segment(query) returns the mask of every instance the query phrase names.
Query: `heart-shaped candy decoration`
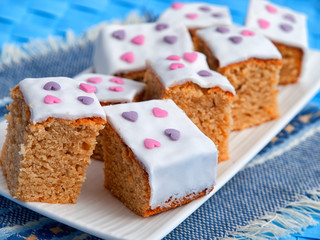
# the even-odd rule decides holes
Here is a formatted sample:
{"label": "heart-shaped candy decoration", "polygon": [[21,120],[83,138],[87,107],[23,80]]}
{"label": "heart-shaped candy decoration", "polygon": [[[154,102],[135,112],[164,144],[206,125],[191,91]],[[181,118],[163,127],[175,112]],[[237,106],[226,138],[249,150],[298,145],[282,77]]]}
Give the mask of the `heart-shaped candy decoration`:
{"label": "heart-shaped candy decoration", "polygon": [[108,81],[122,85],[124,84],[124,80],[122,78],[118,77],[113,77],[115,78],[112,78]]}
{"label": "heart-shaped candy decoration", "polygon": [[260,27],[260,28],[265,29],[269,27],[270,26],[270,22],[264,19],[258,19],[258,23]]}
{"label": "heart-shaped candy decoration", "polygon": [[278,12],[278,10],[274,7],[270,5],[266,5],[266,7],[265,5],[266,9],[269,13],[273,13],[273,14]]}
{"label": "heart-shaped candy decoration", "polygon": [[297,22],[296,21],[295,17],[293,16],[295,15],[290,14],[286,14],[282,17],[284,17],[284,19],[291,21],[293,23]]}
{"label": "heart-shaped candy decoration", "polygon": [[122,92],[124,90],[123,87],[119,86],[110,86],[108,89],[111,91],[118,92]]}
{"label": "heart-shaped candy decoration", "polygon": [[123,55],[121,55],[120,59],[128,63],[133,63],[134,61],[134,53],[132,52],[128,52],[124,53]]}
{"label": "heart-shaped candy decoration", "polygon": [[214,13],[213,12],[212,17],[217,18],[221,18],[225,15],[222,13],[217,12],[219,13]]}
{"label": "heart-shaped candy decoration", "polygon": [[242,32],[241,30],[241,35],[246,36],[254,36],[255,34],[255,32],[248,30],[243,30]]}
{"label": "heart-shaped candy decoration", "polygon": [[102,82],[102,78],[100,77],[90,77],[92,78],[88,78],[87,81],[87,82],[97,84],[101,82]]}
{"label": "heart-shaped candy decoration", "polygon": [[119,40],[123,40],[125,37],[125,31],[123,30],[116,30],[118,31],[114,31],[112,34],[112,38],[113,37]]}
{"label": "heart-shaped candy decoration", "polygon": [[172,63],[172,65],[171,63],[169,67],[170,69],[171,70],[175,70],[180,68],[184,68],[186,66],[182,63]]}
{"label": "heart-shaped candy decoration", "polygon": [[216,30],[217,32],[222,33],[227,33],[231,30],[229,28],[225,27],[217,27]]}
{"label": "heart-shaped candy decoration", "polygon": [[93,86],[85,83],[81,83],[79,86],[81,90],[82,90],[88,93],[95,93],[96,91],[96,87]]}
{"label": "heart-shaped candy decoration", "polygon": [[156,30],[159,31],[166,29],[170,26],[169,25],[165,23],[160,23],[156,25]]}
{"label": "heart-shaped candy decoration", "polygon": [[171,6],[172,8],[176,10],[181,9],[184,5],[185,4],[178,2],[174,2],[176,3],[172,3]]}
{"label": "heart-shaped candy decoration", "polygon": [[181,59],[181,57],[176,55],[171,55],[169,56],[165,59],[170,60],[177,61]]}
{"label": "heart-shaped candy decoration", "polygon": [[169,137],[171,140],[175,141],[179,140],[180,136],[180,131],[179,131],[175,129],[166,129],[164,133],[165,133],[165,135]]}
{"label": "heart-shaped candy decoration", "polygon": [[283,31],[288,32],[292,31],[293,29],[293,27],[291,25],[287,24],[280,24],[280,27]]}
{"label": "heart-shaped candy decoration", "polygon": [[132,122],[135,122],[138,118],[138,113],[135,111],[130,111],[128,112],[123,112],[121,115],[122,117]]}
{"label": "heart-shaped candy decoration", "polygon": [[208,12],[212,9],[208,6],[200,6],[199,9],[200,10],[204,12]]}
{"label": "heart-shaped candy decoration", "polygon": [[57,97],[50,95],[46,95],[44,99],[44,101],[46,104],[50,104],[59,103],[61,102],[61,99]]}
{"label": "heart-shaped candy decoration", "polygon": [[44,85],[43,89],[47,90],[51,90],[56,91],[61,89],[61,87],[57,82],[51,81],[49,82],[48,82]]}
{"label": "heart-shaped candy decoration", "polygon": [[154,116],[157,117],[162,118],[168,116],[168,112],[167,111],[157,107],[154,107],[152,110]]}
{"label": "heart-shaped candy decoration", "polygon": [[193,52],[189,53],[185,53],[183,54],[183,58],[187,61],[191,63],[195,62],[197,60],[198,54],[196,52]]}
{"label": "heart-shaped candy decoration", "polygon": [[189,13],[185,15],[186,17],[187,18],[193,20],[197,18],[198,18],[198,14],[194,13]]}
{"label": "heart-shaped candy decoration", "polygon": [[137,45],[142,45],[144,43],[145,37],[144,35],[139,35],[131,39],[131,42]]}
{"label": "heart-shaped candy decoration", "polygon": [[198,71],[197,73],[199,76],[206,77],[212,76],[212,73],[206,70],[200,70],[202,71]]}
{"label": "heart-shaped candy decoration", "polygon": [[156,147],[160,147],[161,145],[161,143],[153,139],[147,138],[144,140],[144,144],[147,149],[152,149]]}
{"label": "heart-shaped candy decoration", "polygon": [[243,37],[237,36],[233,36],[229,37],[229,40],[235,44],[237,44],[241,43],[243,39],[241,38]]}
{"label": "heart-shaped candy decoration", "polygon": [[94,99],[90,97],[86,96],[79,96],[77,99],[83,103],[83,104],[88,105],[92,104],[94,101]]}
{"label": "heart-shaped candy decoration", "polygon": [[163,39],[166,43],[173,44],[177,41],[177,37],[175,36],[165,36]]}

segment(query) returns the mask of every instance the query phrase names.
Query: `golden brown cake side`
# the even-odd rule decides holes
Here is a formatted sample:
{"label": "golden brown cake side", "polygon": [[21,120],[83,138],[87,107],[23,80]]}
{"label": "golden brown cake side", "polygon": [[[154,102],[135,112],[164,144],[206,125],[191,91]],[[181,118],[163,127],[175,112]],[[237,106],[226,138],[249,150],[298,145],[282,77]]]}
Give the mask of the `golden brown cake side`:
{"label": "golden brown cake side", "polygon": [[178,201],[172,202],[168,198],[169,206],[157,207],[153,209],[149,206],[149,202],[151,194],[151,191],[148,179],[149,177],[147,173],[136,158],[132,151],[123,141],[109,123],[107,123],[105,128],[102,130],[103,134],[102,133],[103,138],[102,147],[104,151],[104,156],[105,166],[104,170],[105,176],[105,182],[104,184],[107,189],[127,207],[140,216],[147,217],[179,206],[206,195],[207,192],[213,189],[206,189],[199,193],[186,196]]}
{"label": "golden brown cake side", "polygon": [[9,114],[6,116],[8,123],[6,140],[1,153],[1,161],[3,172],[6,177],[9,190],[12,196],[23,201],[33,201],[51,203],[76,203],[82,184],[85,179],[85,172],[86,168],[90,163],[90,156],[96,143],[95,139],[102,127],[104,120],[100,118],[87,118],[75,120],[67,120],[50,118],[41,123],[32,124],[30,121],[30,111],[19,88],[18,86],[12,90],[11,96],[13,101],[9,106]]}
{"label": "golden brown cake side", "polygon": [[273,42],[278,49],[282,56],[282,61],[283,65],[280,71],[280,75],[279,84],[284,85],[294,83],[296,83],[301,73],[302,66],[303,60],[303,56],[304,54],[302,49],[295,47],[293,47],[282,44],[275,42]]}
{"label": "golden brown cake side", "polygon": [[279,79],[279,73],[281,66],[281,60],[267,60],[249,59],[249,60],[222,68],[218,68],[217,71],[226,76],[234,87],[237,93],[234,99],[232,108],[233,130],[239,130],[250,127],[255,126],[267,121],[279,118],[279,113],[278,109],[277,96],[278,91],[277,87]]}
{"label": "golden brown cake side", "polygon": [[229,159],[229,153],[228,149],[229,135],[231,130],[232,124],[231,110],[232,102],[234,97],[232,93],[226,92],[217,87],[213,88],[202,88],[192,82],[188,82],[184,84],[172,87],[168,90],[164,89],[156,74],[150,69],[148,69],[145,76],[145,81],[147,82],[146,93],[146,99],[171,99],[182,109],[198,128],[216,144],[219,152],[219,162],[224,161]]}

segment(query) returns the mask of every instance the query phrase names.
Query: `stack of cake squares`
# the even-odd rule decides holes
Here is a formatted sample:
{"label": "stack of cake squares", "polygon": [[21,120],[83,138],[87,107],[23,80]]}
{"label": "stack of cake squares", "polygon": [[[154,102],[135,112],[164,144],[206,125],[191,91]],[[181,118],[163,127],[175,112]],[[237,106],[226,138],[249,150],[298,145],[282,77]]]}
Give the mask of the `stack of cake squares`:
{"label": "stack of cake squares", "polygon": [[72,79],[63,77],[23,79],[12,91],[11,96],[13,100],[9,107],[7,135],[0,157],[1,166],[12,196],[23,201],[34,201],[52,203],[76,203],[85,177],[85,171],[90,162],[90,157],[104,161],[104,186],[127,207],[140,216],[146,217],[174,208],[210,193],[215,186],[218,163],[229,159],[229,133],[260,125],[280,117],[277,102],[278,84],[292,84],[298,82],[307,46],[306,16],[264,0],[251,0],[245,26],[233,25],[228,7],[203,3],[174,3],[160,15],[157,22],[125,25],[109,24],[102,27],[94,47],[92,72],[78,75]]}

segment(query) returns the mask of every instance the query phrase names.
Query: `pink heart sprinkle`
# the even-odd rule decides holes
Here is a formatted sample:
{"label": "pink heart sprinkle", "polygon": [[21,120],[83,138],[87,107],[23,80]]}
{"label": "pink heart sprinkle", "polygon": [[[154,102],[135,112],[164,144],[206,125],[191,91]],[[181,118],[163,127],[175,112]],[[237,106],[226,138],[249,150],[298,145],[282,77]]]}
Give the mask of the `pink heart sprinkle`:
{"label": "pink heart sprinkle", "polygon": [[145,39],[144,35],[139,35],[131,39],[131,42],[137,45],[142,45],[143,44]]}
{"label": "pink heart sprinkle", "polygon": [[165,59],[170,60],[175,60],[173,61],[178,60],[182,59],[181,58],[180,56],[175,55],[171,55],[169,56]]}
{"label": "pink heart sprinkle", "polygon": [[144,140],[144,144],[147,149],[152,149],[156,147],[160,147],[161,145],[161,143],[153,139],[147,138]]}
{"label": "pink heart sprinkle", "polygon": [[121,59],[122,60],[129,63],[133,63],[134,61],[134,56],[133,52],[127,52],[125,53],[120,57]]}
{"label": "pink heart sprinkle", "polygon": [[253,36],[256,34],[252,31],[248,30],[243,30],[242,32],[241,30],[241,35],[246,36]]}
{"label": "pink heart sprinkle", "polygon": [[177,10],[181,9],[184,5],[185,4],[178,2],[174,2],[176,3],[172,3],[171,7],[176,10]]}
{"label": "pink heart sprinkle", "polygon": [[113,86],[109,87],[109,89],[110,91],[121,92],[124,90],[123,87],[119,86]]}
{"label": "pink heart sprinkle", "polygon": [[183,68],[186,66],[184,64],[180,63],[174,63],[170,64],[170,68],[169,66],[170,70],[175,70],[179,68]]}
{"label": "pink heart sprinkle", "polygon": [[82,83],[78,86],[80,86],[80,89],[88,93],[95,93],[96,91],[96,87],[93,86],[85,83]]}
{"label": "pink heart sprinkle", "polygon": [[57,97],[50,95],[46,95],[44,99],[44,102],[47,104],[51,104],[58,103],[62,102],[60,101],[62,100]]}
{"label": "pink heart sprinkle", "polygon": [[278,11],[276,8],[270,5],[266,5],[266,8],[268,12],[273,13],[277,13]]}
{"label": "pink heart sprinkle", "polygon": [[265,29],[269,27],[270,26],[270,22],[264,19],[260,19],[259,18],[258,23],[260,27],[260,28]]}
{"label": "pink heart sprinkle", "polygon": [[154,116],[157,117],[162,118],[168,116],[168,112],[167,111],[157,107],[154,107],[152,110]]}
{"label": "pink heart sprinkle", "polygon": [[124,80],[122,78],[118,77],[113,77],[115,78],[112,78],[108,81],[122,85],[124,84]]}
{"label": "pink heart sprinkle", "polygon": [[87,82],[97,84],[101,82],[102,80],[102,78],[100,77],[90,77],[92,78],[88,78],[87,81]]}
{"label": "pink heart sprinkle", "polygon": [[196,61],[198,56],[198,54],[194,52],[190,52],[192,53],[185,53],[183,54],[183,58],[187,61],[192,63]]}
{"label": "pink heart sprinkle", "polygon": [[185,16],[190,19],[193,20],[197,18],[198,16],[198,14],[194,13],[188,13],[190,14],[186,14]]}

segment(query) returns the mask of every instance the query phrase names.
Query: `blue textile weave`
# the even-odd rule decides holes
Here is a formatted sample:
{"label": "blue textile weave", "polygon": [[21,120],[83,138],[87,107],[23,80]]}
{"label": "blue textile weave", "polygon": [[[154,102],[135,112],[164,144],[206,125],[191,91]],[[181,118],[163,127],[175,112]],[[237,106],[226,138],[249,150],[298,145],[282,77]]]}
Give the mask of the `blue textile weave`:
{"label": "blue textile weave", "polygon": [[[256,220],[264,216],[271,216],[270,224],[283,229],[289,229],[278,220],[285,214],[290,217],[289,211],[296,213],[303,210],[303,216],[311,215],[319,221],[320,208],[315,207],[320,201],[320,93],[290,122],[289,126],[281,131],[274,140],[267,145],[249,164],[203,205],[163,239],[212,239],[224,237],[232,237],[245,238],[246,229],[239,229],[237,234],[233,233],[242,226],[246,226]],[[93,44],[89,40],[86,44],[70,47],[66,50],[52,51],[47,54],[32,57],[17,64],[1,65],[0,72],[0,120],[2,120],[6,110],[5,106],[9,101],[9,89],[15,86],[18,82],[27,77],[65,76],[71,77],[92,65],[92,56]],[[45,217],[18,205],[0,195],[0,239],[99,239],[97,238]],[[317,21],[320,17],[320,1],[276,0],[272,2],[292,7],[297,10],[306,12],[309,16],[309,42],[311,47],[320,49],[320,29]],[[128,0],[124,0],[118,3],[111,3],[117,8],[130,6],[134,9],[139,9],[141,13],[148,11],[148,16],[155,17],[170,4],[166,1],[138,1],[134,3]],[[241,24],[244,20],[248,1],[225,0],[227,1],[217,0],[212,3],[226,5],[230,7],[234,21]],[[314,205],[305,205],[305,209],[301,206],[294,205],[302,199],[306,202],[310,201]],[[266,239],[275,237],[270,233],[263,233]],[[1,8],[0,12],[0,27],[2,19],[1,15],[6,13]],[[311,225],[315,222],[306,220],[306,225]],[[59,11],[54,11],[54,17],[58,17]],[[80,3],[85,5],[86,1],[72,1]],[[283,152],[277,153],[282,149],[289,149]],[[263,222],[267,223],[269,221],[267,217]],[[107,7],[99,2],[102,8]],[[105,12],[107,11],[94,10],[97,12]],[[41,1],[27,1],[41,3]],[[259,161],[266,158],[268,161]],[[277,213],[277,218],[272,216]],[[273,156],[270,160],[267,156]]]}

